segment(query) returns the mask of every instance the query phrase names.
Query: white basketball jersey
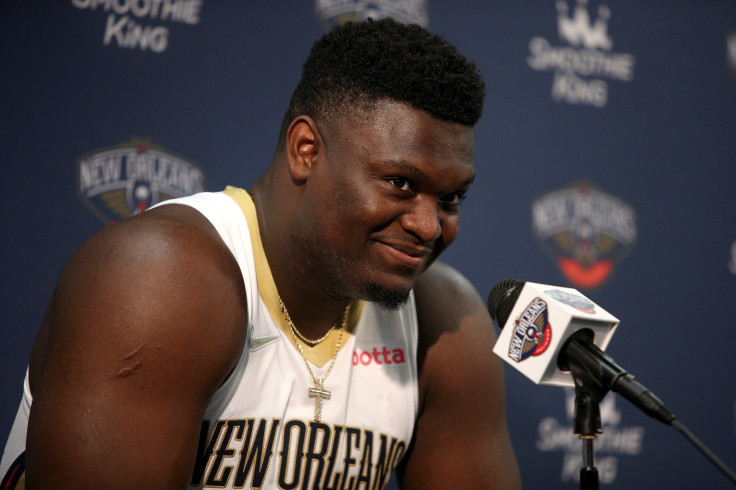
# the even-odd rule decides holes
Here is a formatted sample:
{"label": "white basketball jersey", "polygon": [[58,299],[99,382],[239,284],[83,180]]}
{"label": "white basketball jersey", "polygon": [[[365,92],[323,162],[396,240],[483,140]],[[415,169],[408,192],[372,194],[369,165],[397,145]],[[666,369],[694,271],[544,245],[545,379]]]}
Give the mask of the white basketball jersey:
{"label": "white basketball jersey", "polygon": [[[417,414],[418,396],[416,357],[417,325],[413,298],[402,310],[387,312],[369,303],[353,304],[349,331],[342,335],[340,349],[323,387],[330,392],[330,398],[319,401],[308,393],[315,383],[280,313],[277,293],[261,245],[254,205],[243,189],[228,188],[224,193],[205,193],[173,201],[194,207],[212,222],[236,258],[242,271],[248,299],[248,332],[246,346],[239,363],[227,382],[216,394],[207,409],[191,488],[382,488],[410,443]],[[330,368],[339,334],[337,330],[314,349],[302,346],[314,376],[319,378]],[[321,402],[321,422],[315,421],[315,405]]]}
{"label": "white basketball jersey", "polygon": [[[337,329],[313,349],[303,344],[304,358],[299,352],[279,310],[278,296],[261,244],[254,205],[245,190],[228,187],[224,192],[200,194],[164,202],[159,205],[175,203],[188,205],[198,210],[212,223],[234,256],[241,270],[247,295],[248,326],[246,346],[235,369],[226,382],[216,393],[206,411],[190,488],[355,488],[376,489],[384,487],[410,442],[418,409],[418,391],[416,358],[417,338],[416,313],[413,296],[401,310],[386,312],[370,303],[356,302],[351,306],[348,327],[341,337]],[[23,453],[31,396],[26,379],[24,398],[3,456],[3,471]],[[329,392],[329,399],[310,396],[309,390],[316,385],[306,365],[318,379],[330,368],[334,357],[334,364],[322,387]],[[315,420],[317,404],[321,404],[320,422]],[[335,357],[338,339],[341,346]]]}

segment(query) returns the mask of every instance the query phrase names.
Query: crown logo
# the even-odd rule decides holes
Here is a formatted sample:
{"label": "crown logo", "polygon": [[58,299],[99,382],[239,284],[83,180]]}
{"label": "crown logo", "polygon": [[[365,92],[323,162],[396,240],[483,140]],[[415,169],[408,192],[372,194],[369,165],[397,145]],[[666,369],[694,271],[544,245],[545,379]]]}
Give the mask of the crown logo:
{"label": "crown logo", "polygon": [[608,22],[610,18],[610,9],[604,5],[600,5],[598,9],[598,18],[592,24],[587,8],[587,0],[578,0],[573,15],[569,15],[567,0],[559,0],[556,4],[558,15],[558,30],[560,38],[566,41],[571,45],[577,47],[582,46],[591,49],[611,50],[613,43],[607,32]]}

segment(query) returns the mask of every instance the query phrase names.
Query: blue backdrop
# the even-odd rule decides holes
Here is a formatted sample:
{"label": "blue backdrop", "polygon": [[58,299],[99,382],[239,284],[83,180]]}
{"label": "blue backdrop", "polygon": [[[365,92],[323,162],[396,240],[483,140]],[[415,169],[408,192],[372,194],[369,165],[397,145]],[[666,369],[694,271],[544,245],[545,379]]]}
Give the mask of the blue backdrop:
{"label": "blue backdrop", "polygon": [[[730,343],[736,298],[736,1],[530,0],[433,0],[427,6],[412,1],[216,2],[209,0],[75,0],[36,2],[6,0],[0,4],[0,142],[3,149],[4,191],[0,197],[3,322],[0,326],[0,439],[5,440],[15,414],[32,342],[61,267],[81,242],[112,220],[121,219],[156,200],[203,188],[220,191],[227,183],[248,188],[270,162],[280,120],[311,44],[335,18],[334,7],[416,19],[450,40],[479,65],[489,87],[485,113],[476,130],[476,182],[463,208],[460,239],[443,257],[467,275],[484,296],[498,280],[511,277],[578,288],[622,321],[607,351],[668,403],[675,414],[731,467],[736,467],[736,360]],[[675,430],[649,418],[613,394],[602,403],[604,433],[595,448],[603,488],[730,488],[727,480]],[[581,446],[572,434],[571,394],[564,389],[536,386],[508,367],[508,414],[526,489],[576,488]]]}

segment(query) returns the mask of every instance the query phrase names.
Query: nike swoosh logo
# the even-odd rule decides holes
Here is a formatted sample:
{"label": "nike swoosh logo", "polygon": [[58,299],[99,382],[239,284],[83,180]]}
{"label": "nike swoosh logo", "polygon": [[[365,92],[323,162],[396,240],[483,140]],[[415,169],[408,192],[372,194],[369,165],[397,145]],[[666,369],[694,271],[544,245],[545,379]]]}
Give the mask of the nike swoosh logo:
{"label": "nike swoosh logo", "polygon": [[248,344],[250,350],[255,350],[263,346],[278,340],[279,336],[275,336],[271,337],[267,337],[255,339],[250,337]]}

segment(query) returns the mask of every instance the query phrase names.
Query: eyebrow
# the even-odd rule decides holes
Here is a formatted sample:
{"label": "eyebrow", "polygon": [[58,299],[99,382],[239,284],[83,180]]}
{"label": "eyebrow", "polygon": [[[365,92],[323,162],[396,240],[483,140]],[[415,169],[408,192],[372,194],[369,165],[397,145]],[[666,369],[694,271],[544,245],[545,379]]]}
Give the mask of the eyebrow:
{"label": "eyebrow", "polygon": [[[407,173],[412,174],[415,179],[425,181],[430,180],[429,176],[424,172],[412,164],[402,160],[382,160],[382,162]],[[473,183],[475,179],[475,175],[474,171],[472,176],[459,184],[455,189],[460,189]]]}

